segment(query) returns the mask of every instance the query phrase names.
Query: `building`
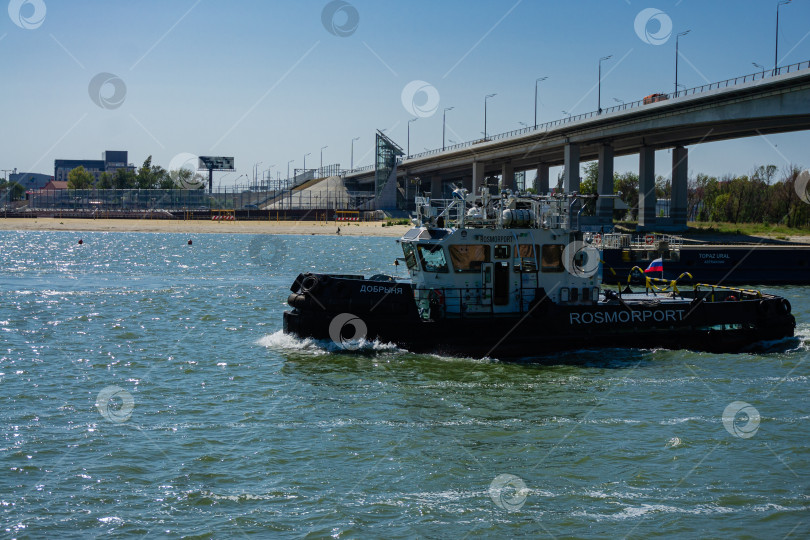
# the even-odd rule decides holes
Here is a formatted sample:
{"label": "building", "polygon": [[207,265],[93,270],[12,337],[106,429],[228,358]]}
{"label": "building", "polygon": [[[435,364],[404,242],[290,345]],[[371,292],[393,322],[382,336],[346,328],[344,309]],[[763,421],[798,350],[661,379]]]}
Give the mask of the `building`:
{"label": "building", "polygon": [[53,177],[49,175],[38,173],[16,172],[16,169],[15,172],[10,174],[8,178],[9,182],[15,182],[24,187],[26,192],[42,189],[45,185],[53,179]]}
{"label": "building", "polygon": [[134,171],[136,167],[127,163],[128,159],[128,151],[108,151],[103,152],[101,160],[79,160],[57,159],[54,163],[54,180],[67,182],[70,171],[80,166],[82,166],[95,177],[97,182],[103,172],[114,174],[117,169],[124,168],[128,168]]}
{"label": "building", "polygon": [[47,191],[64,190],[68,189],[67,182],[65,181],[56,181],[52,180],[42,188],[43,191]]}

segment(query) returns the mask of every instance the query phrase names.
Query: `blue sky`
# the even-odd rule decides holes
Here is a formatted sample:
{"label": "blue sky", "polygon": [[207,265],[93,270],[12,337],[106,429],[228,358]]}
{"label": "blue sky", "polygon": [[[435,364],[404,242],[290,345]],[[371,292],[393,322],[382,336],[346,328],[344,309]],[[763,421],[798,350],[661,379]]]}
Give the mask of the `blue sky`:
{"label": "blue sky", "polygon": [[[719,2],[690,0],[659,2],[633,0],[569,1],[418,1],[352,0],[334,15],[331,34],[321,19],[328,1],[108,0],[11,0],[8,15],[0,11],[0,64],[3,78],[1,108],[4,127],[0,136],[0,168],[52,173],[54,158],[99,159],[103,150],[129,150],[130,160],[139,165],[149,153],[165,168],[178,153],[235,156],[237,172],[221,176],[223,186],[252,173],[255,167],[285,176],[289,159],[297,167],[318,165],[322,146],[325,164],[349,165],[351,139],[355,136],[355,166],[371,164],[375,129],[382,129],[405,148],[409,112],[403,104],[402,92],[411,81],[426,81],[439,97],[435,113],[425,112],[411,127],[411,153],[442,145],[442,111],[447,106],[447,139],[465,141],[481,137],[484,95],[498,93],[488,104],[488,133],[505,132],[533,123],[534,80],[541,76],[539,107],[540,122],[595,110],[598,58],[613,55],[603,66],[602,105],[636,100],[655,92],[671,92],[674,85],[675,33],[691,29],[680,41],[679,82],[689,87],[757,71],[752,62],[773,67],[776,1]],[[810,166],[810,133],[801,132],[690,147],[690,172],[746,174],[759,164]],[[810,0],[797,0],[780,8],[779,65],[810,60]],[[657,8],[672,24],[672,34],[650,45],[637,34],[634,22],[645,8]],[[122,80],[125,92],[106,83],[92,100],[88,85],[101,72]],[[636,157],[617,158],[616,171],[638,170]],[[670,159],[660,150],[656,172],[666,176]],[[645,27],[654,36],[661,32],[655,19]],[[417,107],[428,98],[422,93],[415,96]]]}

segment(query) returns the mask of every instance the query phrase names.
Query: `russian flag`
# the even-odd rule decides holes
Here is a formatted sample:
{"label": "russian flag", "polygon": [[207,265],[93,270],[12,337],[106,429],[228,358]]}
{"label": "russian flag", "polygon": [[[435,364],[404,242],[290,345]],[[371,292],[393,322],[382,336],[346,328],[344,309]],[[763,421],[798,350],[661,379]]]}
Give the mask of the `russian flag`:
{"label": "russian flag", "polygon": [[655,272],[659,272],[663,273],[663,262],[661,257],[652,261],[648,267],[644,272],[647,273]]}

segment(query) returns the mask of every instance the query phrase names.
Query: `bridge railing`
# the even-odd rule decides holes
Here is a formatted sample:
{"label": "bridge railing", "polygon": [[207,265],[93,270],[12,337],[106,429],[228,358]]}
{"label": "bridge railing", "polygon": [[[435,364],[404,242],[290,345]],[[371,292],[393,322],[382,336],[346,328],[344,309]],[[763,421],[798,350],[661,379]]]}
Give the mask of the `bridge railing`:
{"label": "bridge railing", "polygon": [[[604,114],[636,108],[653,103],[643,99],[636,101],[622,104],[606,108],[601,111],[593,111],[547,122],[537,125],[497,134],[489,135],[485,138],[468,141],[407,156],[407,159],[416,159],[472,147],[487,142],[538,132],[548,131],[552,128],[562,125],[600,116]],[[783,74],[810,68],[810,60],[781,67],[774,70],[762,70],[758,72],[707,84],[667,94],[661,93],[657,101],[663,101],[673,98],[687,96],[718,89],[730,87]],[[374,165],[352,169],[349,173],[354,173],[372,170]]]}

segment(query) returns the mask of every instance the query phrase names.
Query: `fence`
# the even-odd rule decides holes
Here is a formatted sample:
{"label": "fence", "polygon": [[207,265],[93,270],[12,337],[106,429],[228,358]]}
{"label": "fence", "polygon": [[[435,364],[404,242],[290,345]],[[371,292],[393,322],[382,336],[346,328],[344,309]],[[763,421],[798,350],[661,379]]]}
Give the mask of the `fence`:
{"label": "fence", "polygon": [[252,210],[266,209],[272,211],[299,210],[375,210],[373,192],[319,191],[301,191],[288,189],[275,191],[256,191],[237,188],[222,188],[209,193],[205,190],[156,189],[132,190],[115,189],[65,190],[43,190],[29,193],[28,210],[33,211],[68,211],[97,213],[110,212],[139,212],[160,210],[171,211]]}

